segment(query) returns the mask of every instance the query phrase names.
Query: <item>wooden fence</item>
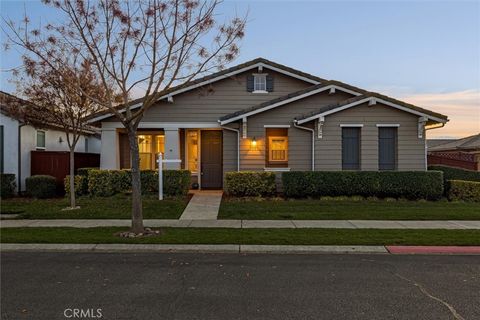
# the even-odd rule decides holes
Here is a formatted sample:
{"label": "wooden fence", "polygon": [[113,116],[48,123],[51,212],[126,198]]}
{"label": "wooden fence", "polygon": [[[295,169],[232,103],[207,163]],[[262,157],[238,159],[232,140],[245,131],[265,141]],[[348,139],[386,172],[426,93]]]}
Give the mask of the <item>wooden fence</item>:
{"label": "wooden fence", "polygon": [[[48,151],[31,151],[31,175],[49,175],[55,177],[57,182],[57,190],[60,194],[64,193],[64,179],[69,173],[70,167],[69,152]],[[80,168],[89,167],[100,167],[100,155],[93,153],[79,153],[75,152],[75,171]]]}
{"label": "wooden fence", "polygon": [[473,154],[462,152],[433,152],[429,153],[427,159],[428,165],[443,165],[453,167],[461,168],[471,170],[479,171],[480,167],[479,163],[475,159],[475,155]]}

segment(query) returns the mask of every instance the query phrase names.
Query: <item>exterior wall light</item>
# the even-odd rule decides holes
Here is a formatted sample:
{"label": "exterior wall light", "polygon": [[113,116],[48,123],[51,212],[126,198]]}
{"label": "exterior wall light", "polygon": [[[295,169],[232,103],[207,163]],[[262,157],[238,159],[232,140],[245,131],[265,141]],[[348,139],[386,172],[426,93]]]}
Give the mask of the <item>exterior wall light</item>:
{"label": "exterior wall light", "polygon": [[257,150],[257,142],[255,137],[254,136],[251,142],[251,150]]}

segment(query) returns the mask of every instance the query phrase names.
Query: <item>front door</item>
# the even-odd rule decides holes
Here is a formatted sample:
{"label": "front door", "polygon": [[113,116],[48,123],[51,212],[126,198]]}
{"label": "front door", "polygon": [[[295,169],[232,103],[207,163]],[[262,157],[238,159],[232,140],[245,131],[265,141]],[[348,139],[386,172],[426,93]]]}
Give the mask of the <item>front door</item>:
{"label": "front door", "polygon": [[223,154],[222,145],[222,131],[218,130],[203,130],[201,133],[201,188],[208,189],[221,189],[222,187],[223,174],[222,163]]}

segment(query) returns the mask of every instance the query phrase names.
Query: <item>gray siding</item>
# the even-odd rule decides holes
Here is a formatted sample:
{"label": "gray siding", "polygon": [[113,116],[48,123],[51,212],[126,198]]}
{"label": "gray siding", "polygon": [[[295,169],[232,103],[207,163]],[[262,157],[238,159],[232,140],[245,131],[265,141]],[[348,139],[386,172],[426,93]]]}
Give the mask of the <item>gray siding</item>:
{"label": "gray siding", "polygon": [[[265,130],[264,125],[288,125],[292,126],[288,129],[289,141],[289,158],[288,163],[290,170],[311,170],[311,132],[293,127],[293,122],[294,118],[305,113],[309,113],[313,111],[317,111],[320,107],[341,101],[352,97],[352,95],[338,91],[334,94],[322,93],[282,106],[281,106],[247,118],[248,126],[247,134],[249,139],[241,139],[241,170],[263,170],[265,166]],[[257,150],[251,150],[250,145],[250,141],[255,136],[257,143]],[[313,125],[307,124],[306,127]]]}
{"label": "gray siding", "polygon": [[[361,131],[360,170],[378,170],[378,131],[377,124],[399,124],[398,133],[398,170],[425,170],[425,158],[424,139],[418,138],[417,126],[418,120],[417,116],[383,105],[369,106],[365,104],[327,116],[323,128],[323,138],[318,139],[315,131],[315,170],[342,170],[342,133],[340,124],[363,124]],[[349,94],[338,92],[334,94],[323,93],[252,116],[248,120],[248,139],[241,139],[241,170],[263,170],[265,166],[265,124],[274,125],[292,125],[288,130],[289,138],[289,159],[288,163],[291,170],[311,170],[311,132],[293,127],[293,119],[298,115],[317,110],[322,106],[349,98]],[[254,136],[257,142],[257,150],[251,150],[250,143]],[[303,126],[313,128],[313,122]]]}
{"label": "gray siding", "polygon": [[[274,91],[267,93],[255,93],[247,92],[246,85],[247,74],[258,73],[256,69],[213,83],[208,86],[183,93],[173,97],[174,102],[170,103],[163,101],[158,103],[150,108],[145,114],[142,121],[149,122],[216,122],[221,116],[247,108],[255,105],[311,86],[311,84],[305,82],[264,68],[264,73],[274,76]],[[117,121],[114,117],[105,121]]]}
{"label": "gray siding", "polygon": [[398,131],[398,170],[425,170],[425,142],[423,138],[418,138],[417,124],[419,117],[387,106],[383,106],[379,104],[372,106],[364,104],[325,117],[325,122],[323,128],[323,139],[316,139],[316,170],[341,170],[342,159],[341,140],[341,131],[340,124],[361,124],[365,125],[361,129],[361,155],[360,164],[361,170],[378,170],[378,131],[377,124],[400,124]]}

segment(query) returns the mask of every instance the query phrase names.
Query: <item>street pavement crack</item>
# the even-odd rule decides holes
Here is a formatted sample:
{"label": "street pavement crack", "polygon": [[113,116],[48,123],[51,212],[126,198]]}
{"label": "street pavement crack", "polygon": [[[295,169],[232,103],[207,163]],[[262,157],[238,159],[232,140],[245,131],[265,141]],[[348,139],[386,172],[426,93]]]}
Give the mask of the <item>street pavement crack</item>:
{"label": "street pavement crack", "polygon": [[412,284],[416,287],[426,296],[446,306],[452,314],[455,319],[460,320],[465,320],[456,310],[454,307],[447,302],[438,297],[435,296],[428,292],[428,290],[421,284],[415,281],[405,277],[397,273],[394,273],[394,275],[403,280],[408,282]]}

